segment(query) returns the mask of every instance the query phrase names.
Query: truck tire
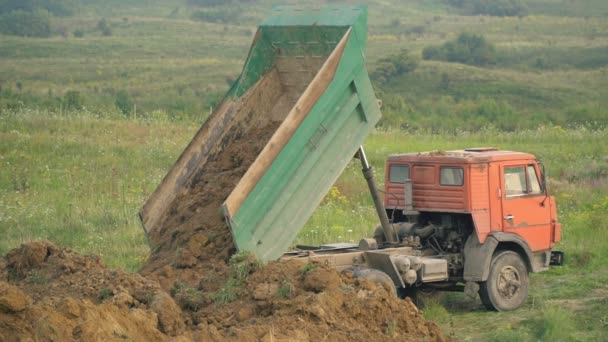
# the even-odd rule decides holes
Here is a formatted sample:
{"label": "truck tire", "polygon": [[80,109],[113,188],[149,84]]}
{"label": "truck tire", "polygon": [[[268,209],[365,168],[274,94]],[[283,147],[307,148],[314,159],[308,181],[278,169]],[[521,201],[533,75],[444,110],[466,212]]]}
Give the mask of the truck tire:
{"label": "truck tire", "polygon": [[396,296],[397,294],[396,286],[388,274],[379,270],[374,269],[362,268],[353,268],[353,278],[357,279],[359,278],[368,280],[373,282],[381,286]]}
{"label": "truck tire", "polygon": [[479,292],[480,298],[486,308],[497,311],[510,311],[515,310],[521,306],[526,300],[528,293],[528,270],[526,265],[519,254],[514,251],[498,251],[492,258],[488,278],[485,282],[481,282]]}

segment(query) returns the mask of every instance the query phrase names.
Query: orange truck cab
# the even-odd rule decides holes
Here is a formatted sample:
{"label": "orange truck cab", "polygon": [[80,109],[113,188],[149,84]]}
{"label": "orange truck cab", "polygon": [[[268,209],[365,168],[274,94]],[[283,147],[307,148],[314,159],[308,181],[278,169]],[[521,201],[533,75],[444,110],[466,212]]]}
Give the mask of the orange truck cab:
{"label": "orange truck cab", "polygon": [[[449,280],[443,284],[429,284],[430,286],[443,287],[464,283],[465,292],[478,292],[483,302],[488,308],[501,311],[512,310],[522,305],[527,296],[528,272],[537,272],[545,270],[551,265],[562,265],[564,254],[551,250],[561,238],[561,227],[558,221],[555,199],[547,193],[543,166],[532,154],[499,150],[495,148],[472,148],[463,150],[401,154],[389,156],[386,163],[384,204],[387,214],[401,241],[409,241],[420,248],[422,255],[447,259]],[[374,238],[381,240],[383,235],[377,230]]]}

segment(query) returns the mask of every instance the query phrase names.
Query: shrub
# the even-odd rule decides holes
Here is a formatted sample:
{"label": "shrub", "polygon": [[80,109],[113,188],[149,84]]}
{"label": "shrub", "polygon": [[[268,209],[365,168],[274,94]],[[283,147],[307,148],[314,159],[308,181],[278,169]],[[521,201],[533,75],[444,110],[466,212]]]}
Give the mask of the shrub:
{"label": "shrub", "polygon": [[115,99],[115,105],[126,115],[130,114],[134,105],[134,103],[129,93],[125,90],[121,90],[117,92]]}
{"label": "shrub", "polygon": [[385,83],[398,76],[408,73],[413,72],[419,64],[418,58],[410,54],[408,50],[404,49],[400,53],[383,58],[378,61],[377,66],[373,73],[371,74],[371,78],[382,83]]}
{"label": "shrub", "polygon": [[487,41],[483,36],[465,32],[460,34],[456,40],[447,42],[441,46],[435,47],[426,47],[423,51],[423,58],[426,60],[442,60],[452,62],[457,62],[470,65],[483,66],[496,63],[496,50],[493,44]]}
{"label": "shrub", "polygon": [[376,126],[386,128],[392,127],[395,128],[408,128],[412,115],[412,109],[405,98],[399,95],[392,93],[387,93],[379,92],[378,96],[382,101],[382,117]]}
{"label": "shrub", "polygon": [[49,37],[51,33],[50,18],[49,13],[41,10],[36,10],[32,12],[29,12],[21,10],[16,10],[4,14],[0,16],[0,33],[10,35],[29,37]]}
{"label": "shrub", "polygon": [[103,18],[98,22],[97,27],[97,29],[101,32],[103,36],[111,36],[112,34],[112,30],[105,18]]}
{"label": "shrub", "polygon": [[237,21],[241,14],[241,9],[237,7],[235,8],[223,8],[219,9],[199,10],[193,12],[191,16],[193,20],[208,22],[219,23],[229,23]]}
{"label": "shrub", "polygon": [[464,13],[474,15],[506,16],[521,16],[526,14],[527,10],[525,3],[521,0],[447,0],[447,3],[452,6],[461,9]]}
{"label": "shrub", "polygon": [[75,110],[82,109],[83,107],[83,100],[81,96],[80,92],[71,90],[65,93],[63,100],[63,104],[64,108],[69,109]]}
{"label": "shrub", "polygon": [[188,0],[188,2],[190,5],[199,6],[215,6],[224,4],[225,0]]}
{"label": "shrub", "polygon": [[478,14],[496,16],[520,16],[525,15],[526,11],[526,7],[521,0],[474,0],[473,3],[473,14]]}
{"label": "shrub", "polygon": [[188,0],[189,5],[205,7],[208,6],[217,6],[226,4],[237,3],[249,3],[257,1],[255,0]]}
{"label": "shrub", "polygon": [[80,29],[77,29],[73,31],[73,33],[74,37],[79,38],[83,38],[85,34],[84,30]]}
{"label": "shrub", "polygon": [[31,0],[27,1],[21,0],[4,0],[0,2],[0,13],[4,14],[17,10],[29,12],[33,12],[37,10],[44,10],[58,16],[71,16],[74,12],[74,10],[77,6],[77,0]]}

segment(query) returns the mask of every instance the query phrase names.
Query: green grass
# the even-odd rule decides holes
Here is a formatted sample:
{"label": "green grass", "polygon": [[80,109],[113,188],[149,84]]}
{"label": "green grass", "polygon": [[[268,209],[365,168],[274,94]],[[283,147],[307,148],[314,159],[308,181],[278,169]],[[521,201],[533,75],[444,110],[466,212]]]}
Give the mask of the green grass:
{"label": "green grass", "polygon": [[195,125],[136,122],[125,120],[99,120],[88,114],[62,117],[43,112],[27,111],[16,114],[0,113],[0,161],[2,171],[0,175],[0,226],[3,238],[0,242],[0,251],[5,252],[22,241],[46,239],[84,251],[101,255],[109,265],[136,271],[148,252],[137,215],[139,207],[155,188],[173,161],[193,134]]}
{"label": "green grass", "polygon": [[[99,254],[108,265],[136,271],[150,252],[136,214],[243,66],[256,25],[270,13],[271,0],[241,4],[239,22],[224,24],[193,21],[190,16],[196,9],[179,0],[114,0],[102,2],[86,0],[73,17],[53,19],[53,29],[71,34],[44,39],[0,36],[0,250],[2,254],[26,241],[46,239],[81,252]],[[460,294],[450,294],[429,304],[422,314],[437,321],[448,335],[463,341],[608,341],[608,241],[604,236],[608,228],[608,151],[607,147],[608,89],[608,2],[601,0],[526,0],[530,15],[523,17],[462,16],[446,6],[444,0],[369,0],[368,70],[373,71],[378,60],[406,48],[413,54],[420,54],[424,47],[445,43],[464,31],[480,33],[496,46],[500,56],[496,65],[481,68],[442,62],[422,61],[416,71],[376,86],[385,102],[384,112],[391,127],[371,135],[364,144],[382,187],[385,157],[392,153],[485,146],[533,152],[545,163],[550,180],[548,189],[556,196],[564,235],[559,247],[567,256],[567,266],[532,276],[530,299],[524,308],[512,313],[492,313]],[[296,243],[315,244],[342,241],[354,242],[371,235],[378,222],[358,162],[351,163],[298,237]],[[137,115],[121,115],[113,103],[119,90],[127,90],[137,106]],[[73,113],[62,106],[61,98],[69,89],[80,92],[86,109]],[[213,298],[221,303],[235,299],[237,291],[230,283]],[[105,17],[114,34],[103,38],[95,25]],[[198,294],[186,291],[184,299],[197,306]],[[77,39],[70,32],[82,30],[85,36]],[[289,284],[285,284],[281,296],[288,297]],[[245,267],[234,270],[238,274],[248,273]],[[330,2],[314,0],[312,6]]]}
{"label": "green grass", "polygon": [[[142,115],[160,110],[168,113],[171,118],[204,118],[238,74],[246,57],[256,25],[270,13],[272,1],[268,0],[240,4],[241,16],[237,22],[213,23],[190,20],[191,13],[199,9],[177,0],[130,1],[104,3],[86,1],[77,9],[75,17],[54,18],[54,30],[70,33],[66,37],[59,35],[46,39],[0,36],[0,87],[16,89],[19,82],[21,89],[12,101],[0,102],[0,107],[45,109],[49,106],[57,107],[57,101],[48,101],[47,97],[61,97],[68,90],[80,91],[88,110],[101,114],[113,109],[116,93],[123,89],[129,92]],[[453,11],[441,0],[414,0],[404,4],[396,0],[374,0],[365,2],[369,5],[369,21],[368,68],[373,71],[377,60],[406,48],[418,55],[427,46],[440,44],[455,37],[462,31],[481,33],[491,42],[497,45],[501,58],[495,67],[473,68],[451,63],[423,62],[417,71],[392,82],[382,90],[388,95],[401,97],[422,116],[441,109],[434,106],[443,95],[456,102],[489,98],[508,105],[516,113],[536,116],[525,128],[534,128],[543,120],[558,124],[579,117],[572,104],[585,108],[596,106],[607,107],[606,97],[602,91],[608,84],[606,75],[608,36],[608,23],[601,14],[607,6],[602,1],[528,0],[531,15],[522,18],[463,16]],[[463,120],[479,120],[478,126],[486,122],[476,114],[456,111],[449,125],[455,128],[467,128]],[[426,121],[400,111],[398,121],[417,121],[419,126],[431,127],[436,117]],[[106,18],[114,33],[104,38],[95,26],[101,18]],[[443,74],[449,75],[450,85],[446,90],[437,88]],[[77,39],[70,32],[81,29],[85,36]],[[322,5],[328,1],[312,1],[310,5]],[[215,10],[229,8],[222,5]],[[62,108],[49,108],[58,112]]]}
{"label": "green grass", "polygon": [[[87,112],[68,113],[63,116],[30,110],[18,112],[2,112],[0,123],[0,217],[0,254],[26,241],[47,239],[81,252],[99,254],[108,265],[136,271],[150,252],[136,214],[197,129],[199,124],[114,117],[98,118]],[[421,132],[410,134],[395,130],[372,134],[365,143],[369,159],[376,169],[377,180],[382,187],[384,159],[392,153],[493,145],[501,148],[533,152],[545,163],[550,180],[550,191],[557,197],[560,219],[563,225],[563,241],[558,247],[567,254],[568,266],[532,276],[532,287],[529,301],[524,308],[514,313],[497,314],[485,311],[479,302],[466,299],[462,294],[449,295],[427,307],[424,315],[438,321],[445,332],[461,340],[550,340],[561,320],[573,319],[575,323],[569,334],[573,340],[593,341],[605,338],[608,288],[608,241],[602,237],[608,228],[605,213],[608,207],[608,151],[603,143],[608,140],[608,130],[568,129],[550,127],[513,132],[486,130],[476,133],[443,133]],[[358,163],[352,162],[298,237],[297,243],[317,244],[341,241],[357,242],[360,238],[371,236],[377,221]],[[230,285],[216,294],[218,302],[234,299],[234,290]],[[574,314],[565,316],[563,310],[546,311],[560,305],[572,306]],[[237,268],[235,273],[248,273]]]}

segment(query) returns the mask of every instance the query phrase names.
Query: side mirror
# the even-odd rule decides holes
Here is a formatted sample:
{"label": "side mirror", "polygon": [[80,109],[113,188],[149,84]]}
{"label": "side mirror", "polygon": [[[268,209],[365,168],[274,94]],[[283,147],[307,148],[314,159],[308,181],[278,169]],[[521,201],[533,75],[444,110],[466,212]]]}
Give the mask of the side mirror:
{"label": "side mirror", "polygon": [[545,168],[543,163],[542,162],[538,162],[539,168],[540,166],[541,176],[541,183],[542,189],[545,193],[545,194],[547,193],[546,184]]}

